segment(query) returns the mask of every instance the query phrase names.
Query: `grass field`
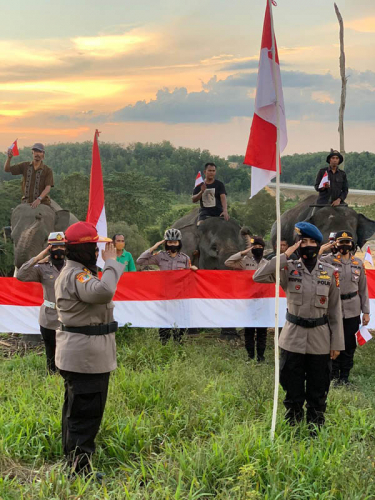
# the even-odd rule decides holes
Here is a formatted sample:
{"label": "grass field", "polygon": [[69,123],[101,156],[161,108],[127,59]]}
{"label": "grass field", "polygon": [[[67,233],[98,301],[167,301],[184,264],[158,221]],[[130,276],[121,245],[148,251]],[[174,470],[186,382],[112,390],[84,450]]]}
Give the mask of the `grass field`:
{"label": "grass field", "polygon": [[61,452],[60,421],[63,393],[62,379],[58,376],[45,376],[44,358],[36,353],[0,360],[0,498],[6,500],[35,499],[56,500],[111,499],[154,500],[175,499],[286,499],[290,500],[331,499],[365,500],[375,498],[375,372],[375,342],[358,349],[352,379],[355,385],[354,390],[334,389],[330,391],[326,425],[316,438],[312,440],[305,423],[292,430],[284,423],[281,390],[276,439],[271,443],[269,436],[273,394],[273,351],[267,349],[267,364],[246,363],[245,350],[214,339],[189,340],[182,348],[171,343],[163,347],[158,343],[156,331],[132,330],[121,333],[118,339],[118,369],[111,377],[108,401],[97,444],[94,466],[107,474],[103,486],[83,479],[68,481]]}

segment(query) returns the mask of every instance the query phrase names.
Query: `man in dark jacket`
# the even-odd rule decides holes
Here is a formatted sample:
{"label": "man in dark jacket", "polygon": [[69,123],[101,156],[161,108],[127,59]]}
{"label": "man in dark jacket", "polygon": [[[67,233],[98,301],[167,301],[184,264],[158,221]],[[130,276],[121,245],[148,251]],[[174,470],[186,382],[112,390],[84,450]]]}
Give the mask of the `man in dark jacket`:
{"label": "man in dark jacket", "polygon": [[[319,170],[315,184],[315,188],[319,193],[317,204],[320,205],[325,205],[330,204],[333,206],[337,206],[345,202],[348,192],[348,184],[346,174],[344,171],[339,169],[339,165],[343,162],[343,156],[337,151],[331,149],[331,153],[327,157],[327,162],[329,166]],[[326,182],[321,183],[326,173]]]}

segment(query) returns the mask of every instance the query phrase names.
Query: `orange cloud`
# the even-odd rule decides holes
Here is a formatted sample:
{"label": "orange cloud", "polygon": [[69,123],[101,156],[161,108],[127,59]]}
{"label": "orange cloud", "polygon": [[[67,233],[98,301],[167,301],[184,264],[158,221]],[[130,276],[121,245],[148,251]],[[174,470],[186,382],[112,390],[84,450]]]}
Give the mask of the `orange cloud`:
{"label": "orange cloud", "polygon": [[370,33],[374,33],[375,31],[375,17],[367,17],[369,18],[364,18],[351,21],[345,22],[346,27],[359,32]]}

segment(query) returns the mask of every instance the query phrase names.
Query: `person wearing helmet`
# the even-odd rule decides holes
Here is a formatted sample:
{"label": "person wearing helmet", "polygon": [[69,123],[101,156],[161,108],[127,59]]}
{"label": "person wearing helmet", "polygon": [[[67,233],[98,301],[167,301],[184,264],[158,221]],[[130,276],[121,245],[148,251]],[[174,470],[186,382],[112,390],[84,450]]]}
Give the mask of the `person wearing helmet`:
{"label": "person wearing helmet", "polygon": [[[107,396],[110,372],[116,369],[116,346],[115,335],[118,325],[113,316],[114,304],[112,300],[124,268],[123,264],[116,261],[116,250],[111,239],[99,236],[94,225],[87,222],[76,222],[65,231],[67,262],[56,281],[55,290],[58,318],[61,324],[56,333],[56,364],[64,380],[65,392],[62,414],[62,434],[63,450],[71,470],[71,474],[91,474],[91,458],[95,450],[95,439],[101,423]],[[106,242],[105,248],[102,252],[102,257],[105,263],[100,280],[97,276],[96,262],[99,250],[97,246],[98,242]]]}
{"label": "person wearing helmet", "polygon": [[[180,230],[173,228],[165,230],[164,239],[155,244],[155,245],[141,254],[137,260],[137,264],[142,266],[147,265],[157,265],[161,271],[188,269],[197,270],[197,267],[191,265],[190,258],[185,254],[181,252],[182,244],[182,235]],[[171,328],[160,328],[159,333],[160,339],[162,343],[166,343],[169,339],[171,335]],[[173,331],[174,339],[179,341],[183,333],[184,329],[178,329]],[[154,254],[158,247],[164,243],[164,250]]]}
{"label": "person wearing helmet", "polygon": [[[257,269],[267,262],[263,257],[265,245],[263,238],[256,236],[246,236],[249,238],[250,246],[246,249],[235,254],[230,257],[225,261],[225,265],[230,268],[240,270],[255,270]],[[263,327],[245,327],[244,332],[245,342],[245,346],[250,361],[255,358],[255,336],[256,334],[257,362],[264,362],[265,360],[264,353],[266,348],[267,328]]]}
{"label": "person wearing helmet", "polygon": [[40,309],[39,316],[40,331],[44,342],[47,361],[47,370],[51,375],[57,371],[55,363],[56,335],[56,331],[59,326],[57,315],[54,284],[65,263],[65,238],[63,232],[54,232],[49,235],[47,248],[21,266],[16,275],[17,279],[23,282],[41,282],[43,289],[43,295],[44,301]]}
{"label": "person wearing helmet", "polygon": [[22,188],[23,195],[22,199],[22,203],[30,203],[32,208],[36,208],[42,203],[48,205],[51,203],[49,196],[50,190],[54,185],[52,169],[43,162],[45,154],[45,149],[43,143],[35,143],[32,148],[33,160],[19,163],[12,166],[10,165],[13,154],[12,148],[8,149],[6,161],[4,167],[4,172],[9,172],[13,175],[23,175]]}
{"label": "person wearing helmet", "polygon": [[[317,175],[315,185],[315,190],[319,192],[317,203],[319,205],[331,204],[333,206],[337,206],[345,202],[348,192],[348,183],[345,171],[339,169],[339,165],[344,161],[343,157],[337,150],[331,150],[330,154],[327,157],[326,161],[330,166],[320,169]],[[326,173],[328,176],[327,182],[321,187],[320,186],[322,179]]]}
{"label": "person wearing helmet", "polygon": [[[324,424],[327,396],[329,389],[332,360],[336,358],[344,348],[344,339],[340,298],[339,275],[330,264],[319,260],[318,255],[323,236],[317,227],[307,222],[299,222],[295,227],[297,242],[286,250],[280,260],[280,283],[287,296],[287,306],[286,321],[278,341],[281,349],[280,366],[280,382],[286,393],[284,401],[287,421],[293,426],[304,418],[304,403],[307,402],[306,418],[311,428],[311,432],[314,436],[318,427]],[[255,272],[253,280],[262,283],[275,283],[276,256]],[[299,255],[298,260],[288,260],[294,251]]]}
{"label": "person wearing helmet", "polygon": [[[340,275],[340,288],[343,323],[345,342],[345,348],[337,359],[333,361],[332,378],[336,384],[345,385],[349,385],[349,375],[354,363],[354,357],[356,346],[356,339],[355,335],[359,328],[361,323],[366,326],[370,320],[370,309],[366,273],[362,260],[353,255],[355,248],[352,232],[345,230],[336,233],[334,243],[329,243],[322,246],[322,250],[329,251],[335,246],[337,250],[336,254],[328,254],[321,257],[321,261],[327,262],[333,266]],[[363,313],[361,322],[361,312]]]}

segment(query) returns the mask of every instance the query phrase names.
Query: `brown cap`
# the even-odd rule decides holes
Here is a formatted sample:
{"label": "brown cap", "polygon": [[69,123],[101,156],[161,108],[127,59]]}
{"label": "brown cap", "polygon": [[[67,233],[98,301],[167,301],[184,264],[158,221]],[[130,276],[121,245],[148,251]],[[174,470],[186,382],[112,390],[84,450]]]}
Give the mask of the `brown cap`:
{"label": "brown cap", "polygon": [[33,150],[37,150],[43,152],[45,152],[45,149],[43,144],[41,143],[35,143],[32,147],[31,149]]}

